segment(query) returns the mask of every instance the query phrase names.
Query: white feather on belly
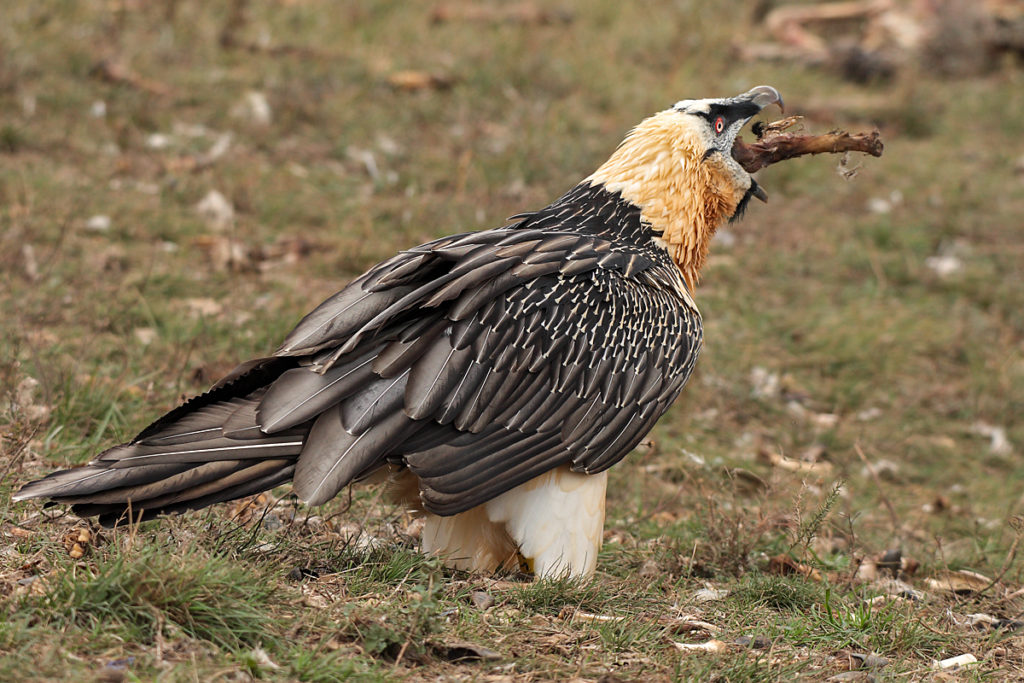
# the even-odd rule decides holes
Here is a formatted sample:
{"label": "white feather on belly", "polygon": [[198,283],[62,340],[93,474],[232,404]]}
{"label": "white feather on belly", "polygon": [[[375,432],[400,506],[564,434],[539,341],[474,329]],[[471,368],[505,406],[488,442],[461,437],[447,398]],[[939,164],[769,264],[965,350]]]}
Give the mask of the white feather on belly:
{"label": "white feather on belly", "polygon": [[603,536],[607,472],[587,475],[572,472],[566,467],[559,467],[468,511],[449,517],[427,514],[423,534],[422,550],[445,557],[450,566],[474,572],[489,572],[516,567],[516,550],[531,562],[535,574],[539,579],[565,576],[586,577],[593,575]]}

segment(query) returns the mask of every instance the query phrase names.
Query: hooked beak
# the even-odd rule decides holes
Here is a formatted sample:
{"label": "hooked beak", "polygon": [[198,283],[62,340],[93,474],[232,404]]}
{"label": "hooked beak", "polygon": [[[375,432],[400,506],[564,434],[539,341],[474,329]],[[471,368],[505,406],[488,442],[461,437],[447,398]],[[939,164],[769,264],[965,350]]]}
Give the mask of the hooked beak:
{"label": "hooked beak", "polygon": [[[737,100],[746,100],[757,106],[759,111],[772,104],[777,104],[783,114],[784,112],[784,104],[781,95],[776,88],[766,85],[761,85],[753,88],[745,93],[740,95],[735,98]],[[768,195],[755,180],[751,179],[751,186],[748,193],[754,197],[767,204]]]}
{"label": "hooked beak", "polygon": [[777,104],[783,114],[784,112],[784,104],[780,93],[774,87],[765,85],[760,85],[737,97],[736,99],[745,99],[757,105],[759,109],[763,109],[771,104]]}

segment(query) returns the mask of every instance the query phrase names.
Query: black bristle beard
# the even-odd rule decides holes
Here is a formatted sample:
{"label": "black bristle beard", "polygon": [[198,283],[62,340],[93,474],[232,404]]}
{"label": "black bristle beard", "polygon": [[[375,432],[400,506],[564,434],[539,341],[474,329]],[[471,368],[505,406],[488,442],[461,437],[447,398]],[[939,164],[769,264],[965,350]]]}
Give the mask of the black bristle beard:
{"label": "black bristle beard", "polygon": [[750,186],[738,204],[735,211],[729,219],[730,224],[740,219],[741,219],[747,208],[750,200],[754,195],[758,187],[757,181],[751,178],[751,184]]}

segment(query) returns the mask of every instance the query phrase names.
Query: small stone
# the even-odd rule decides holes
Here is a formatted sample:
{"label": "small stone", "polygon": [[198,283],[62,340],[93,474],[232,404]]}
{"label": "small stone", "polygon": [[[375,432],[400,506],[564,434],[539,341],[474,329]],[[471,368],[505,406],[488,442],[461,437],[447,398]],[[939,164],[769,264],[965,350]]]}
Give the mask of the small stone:
{"label": "small stone", "polygon": [[33,245],[29,243],[22,244],[21,250],[23,265],[23,269],[26,277],[33,282],[39,279],[39,271],[38,262]]}
{"label": "small stone", "polygon": [[902,557],[901,549],[892,549],[887,551],[876,561],[876,565],[879,570],[887,571],[891,573],[893,577],[897,576],[901,567]]}
{"label": "small stone", "polygon": [[138,342],[143,345],[150,345],[157,337],[157,329],[150,327],[141,327],[133,329],[133,333]]}
{"label": "small stone", "polygon": [[168,135],[160,133],[151,133],[146,139],[145,146],[151,149],[160,150],[168,148],[171,144],[171,139]]}
{"label": "small stone", "polygon": [[1012,454],[1013,448],[1008,438],[1004,427],[991,425],[982,421],[978,421],[972,426],[972,430],[976,433],[982,436],[990,439],[989,451],[995,455],[1004,456]]}
{"label": "small stone", "polygon": [[483,611],[484,611],[494,606],[495,602],[494,598],[489,593],[482,591],[473,591],[471,594],[471,600],[474,606]]}
{"label": "small stone", "polygon": [[867,207],[870,212],[881,215],[887,214],[892,211],[892,204],[889,200],[879,197],[868,199]]}
{"label": "small stone", "polygon": [[862,671],[848,671],[830,677],[825,679],[826,683],[877,683],[877,678],[869,673]]}
{"label": "small stone", "polygon": [[866,478],[871,477],[872,472],[882,480],[893,482],[898,481],[900,477],[900,465],[890,460],[885,459],[881,459],[871,464],[870,470],[866,465],[862,470],[862,476]]}
{"label": "small stone", "polygon": [[235,214],[233,205],[223,194],[216,190],[210,190],[203,199],[197,203],[196,210],[212,229],[223,230],[230,226],[234,219]]}
{"label": "small stone", "polygon": [[875,420],[883,415],[883,411],[876,407],[872,407],[859,411],[856,415],[856,419],[863,422]]}
{"label": "small stone", "polygon": [[954,255],[942,255],[929,257],[925,259],[925,265],[934,272],[941,278],[945,278],[953,275],[959,272],[963,267],[963,261]]}
{"label": "small stone", "polygon": [[107,215],[98,214],[90,217],[85,224],[86,229],[98,232],[105,232],[109,230],[112,223],[110,217]]}
{"label": "small stone", "polygon": [[735,644],[753,649],[768,649],[773,645],[773,641],[765,636],[761,635],[757,635],[753,636],[742,636],[734,640]]}
{"label": "small stone", "polygon": [[889,659],[874,654],[870,654],[865,657],[861,663],[861,668],[871,670],[880,670],[889,665]]}
{"label": "small stone", "polygon": [[281,668],[279,665],[272,661],[267,652],[261,648],[256,648],[251,653],[252,658],[260,667],[265,669],[276,670]]}
{"label": "small stone", "polygon": [[474,661],[488,661],[499,660],[503,658],[502,654],[492,649],[469,642],[459,641],[454,641],[434,649],[445,659],[451,662]]}
{"label": "small stone", "polygon": [[267,126],[273,121],[272,110],[265,94],[258,91],[249,91],[243,97],[231,110],[232,116],[258,126]]}
{"label": "small stone", "polygon": [[658,563],[652,560],[648,560],[643,563],[638,571],[638,575],[643,578],[653,578],[659,576],[663,573]]}
{"label": "small stone", "polygon": [[297,566],[290,570],[287,575],[290,580],[301,581],[308,579],[318,579],[320,575],[320,571],[314,568],[301,567]]}
{"label": "small stone", "polygon": [[696,591],[693,596],[694,602],[703,603],[715,601],[723,599],[729,594],[729,590],[718,589],[711,587],[706,587]]}
{"label": "small stone", "polygon": [[933,668],[943,670],[967,668],[977,663],[978,659],[971,653],[966,653],[939,661],[933,662]]}
{"label": "small stone", "polygon": [[126,669],[134,665],[135,661],[135,657],[129,657],[125,658],[110,661],[106,665],[107,668],[118,669]]}
{"label": "small stone", "polygon": [[778,373],[771,372],[766,368],[759,366],[755,366],[750,372],[751,395],[755,398],[762,399],[769,399],[777,397],[780,391],[780,382]]}

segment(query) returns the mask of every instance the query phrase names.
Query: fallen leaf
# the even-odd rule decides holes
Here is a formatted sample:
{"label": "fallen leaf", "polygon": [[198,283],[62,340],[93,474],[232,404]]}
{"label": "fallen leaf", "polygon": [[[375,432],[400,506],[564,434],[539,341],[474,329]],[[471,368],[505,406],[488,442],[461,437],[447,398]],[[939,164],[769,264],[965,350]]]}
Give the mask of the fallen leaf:
{"label": "fallen leaf", "polygon": [[722,653],[728,651],[728,645],[720,640],[714,639],[704,643],[698,644],[693,644],[677,642],[673,641],[673,645],[679,650],[685,652],[689,652],[700,651],[716,653]]}
{"label": "fallen leaf", "polygon": [[252,272],[256,270],[260,255],[258,251],[251,248],[237,239],[222,235],[201,235],[196,238],[194,242],[198,247],[206,251],[211,264],[215,269],[236,272]]}
{"label": "fallen leaf", "polygon": [[884,578],[873,582],[869,587],[873,590],[878,591],[883,595],[877,596],[883,598],[895,596],[917,602],[921,601],[926,597],[924,593],[915,589],[905,582],[896,579],[888,578]]}
{"label": "fallen leaf", "polygon": [[742,495],[754,495],[766,493],[769,487],[767,483],[763,479],[752,472],[743,468],[730,468],[725,471],[730,479],[734,482],[737,492]]}
{"label": "fallen leaf", "polygon": [[673,633],[690,633],[700,631],[713,635],[720,632],[721,628],[715,625],[690,615],[684,615],[682,616],[660,619],[659,623],[665,626]]}
{"label": "fallen leaf", "polygon": [[986,631],[993,631],[1003,629],[1009,631],[1015,631],[1021,628],[1024,624],[1018,620],[998,618],[988,614],[982,613],[976,613],[965,616],[964,624],[975,630]]}
{"label": "fallen leaf", "polygon": [[261,648],[256,648],[251,653],[253,660],[261,667],[267,669],[276,670],[281,668],[279,665],[272,661],[267,652]]}
{"label": "fallen leaf", "polygon": [[317,610],[323,610],[327,608],[329,604],[325,597],[317,593],[310,593],[305,596],[303,602],[307,606]]}
{"label": "fallen leaf", "polygon": [[768,566],[768,573],[779,575],[798,575],[803,576],[817,582],[823,581],[821,574],[814,568],[797,562],[788,556],[780,554],[770,558]]}
{"label": "fallen leaf", "polygon": [[992,580],[984,575],[967,570],[939,572],[935,577],[926,579],[926,584],[933,590],[950,592],[962,595],[971,594],[982,590],[991,585]]}
{"label": "fallen leaf", "polygon": [[574,611],[573,608],[567,608],[562,611],[567,614],[558,616],[563,619],[567,619],[571,622],[575,621],[594,622],[619,622],[624,621],[627,617],[596,614],[580,611]]}
{"label": "fallen leaf", "polygon": [[429,89],[439,90],[450,88],[454,83],[454,79],[448,75],[415,70],[399,70],[388,75],[387,81],[393,88],[404,91],[417,91]]}
{"label": "fallen leaf", "polygon": [[832,464],[828,462],[805,462],[792,459],[777,453],[772,452],[765,450],[761,450],[758,455],[760,459],[766,461],[774,467],[791,472],[816,475],[826,475],[832,472]]}

